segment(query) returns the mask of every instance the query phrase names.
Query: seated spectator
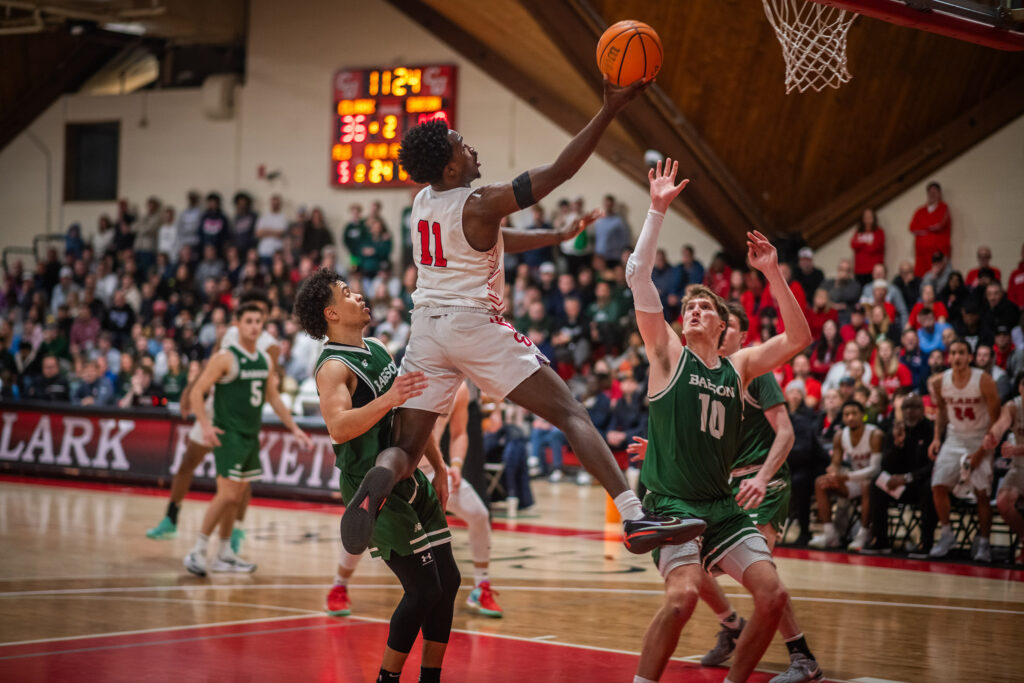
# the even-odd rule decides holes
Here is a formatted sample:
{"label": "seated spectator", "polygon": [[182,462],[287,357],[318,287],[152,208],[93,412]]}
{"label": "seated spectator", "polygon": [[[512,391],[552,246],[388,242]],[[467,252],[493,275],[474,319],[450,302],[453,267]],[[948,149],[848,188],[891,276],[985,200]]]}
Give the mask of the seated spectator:
{"label": "seated spectator", "polygon": [[872,386],[880,386],[890,398],[891,398],[898,389],[911,387],[914,380],[909,369],[899,359],[895,350],[895,346],[891,340],[885,339],[879,342],[875,359],[872,365],[873,372],[871,382]]}
{"label": "seated spectator", "polygon": [[633,436],[645,436],[647,429],[647,412],[644,399],[644,391],[637,381],[632,372],[621,372],[618,376],[619,384],[623,395],[612,403],[611,416],[607,429],[603,431],[606,442],[613,451],[624,450],[632,440]]}
{"label": "seated spectator", "polygon": [[836,277],[825,280],[822,284],[822,288],[826,290],[833,307],[838,311],[841,324],[849,323],[849,311],[856,307],[861,297],[862,287],[854,277],[852,265],[848,259],[841,259],[838,264]]}
{"label": "seated spectator", "polygon": [[75,389],[72,396],[72,401],[75,405],[104,407],[113,405],[115,401],[114,389],[112,384],[106,376],[100,374],[97,362],[93,360],[87,360],[82,363],[80,377],[81,381]]}
{"label": "seated spectator", "polygon": [[832,365],[842,357],[844,343],[839,334],[839,329],[835,322],[827,320],[823,323],[821,333],[815,342],[810,357],[812,374],[819,380],[824,380]]}
{"label": "seated spectator", "polygon": [[217,280],[227,274],[227,267],[224,261],[219,257],[217,248],[214,244],[210,243],[204,246],[203,251],[203,258],[196,267],[194,275],[195,282],[204,283],[210,279]]}
{"label": "seated spectator", "polygon": [[974,352],[981,345],[992,345],[994,341],[994,330],[983,328],[980,309],[975,302],[969,300],[961,310],[959,319],[953,322],[952,327],[957,337],[965,340]]}
{"label": "seated spectator", "polygon": [[858,332],[866,328],[867,324],[866,315],[862,307],[856,307],[849,312],[849,322],[840,327],[840,336],[843,342],[846,342],[854,340]]}
{"label": "seated spectator", "polygon": [[1014,346],[1012,342],[1009,328],[1004,325],[1000,325],[995,329],[993,349],[995,366],[1005,369],[1008,367],[1008,362],[1015,350]]}
{"label": "seated spectator", "polygon": [[829,494],[834,494],[842,499],[861,497],[861,528],[847,549],[859,551],[869,541],[870,501],[870,488],[881,467],[883,434],[879,428],[864,422],[865,410],[863,405],[854,401],[847,401],[842,408],[844,428],[835,436],[830,464],[824,474],[816,479],[815,490],[819,518],[824,524],[824,531],[812,539],[808,545],[813,548],[835,548],[841,545],[841,536],[832,522],[832,504]]}
{"label": "seated spectator", "polygon": [[932,254],[931,261],[931,268],[921,275],[922,281],[922,287],[927,284],[932,285],[936,291],[942,291],[947,285],[950,277],[953,271],[947,255],[941,252],[937,251]]}
{"label": "seated spectator", "polygon": [[899,341],[899,327],[891,321],[883,305],[875,304],[870,309],[868,325],[866,331],[871,339],[880,339],[884,338],[894,342]]}
{"label": "seated spectator", "polygon": [[828,291],[820,287],[814,293],[811,307],[806,311],[806,316],[811,332],[813,338],[817,339],[821,336],[822,328],[826,320],[830,320],[838,324],[839,318],[838,312],[833,306],[828,296]]}
{"label": "seated spectator", "polygon": [[152,369],[141,363],[135,367],[130,379],[127,390],[117,403],[120,408],[144,407],[157,407],[166,405],[167,400],[164,395],[162,387],[154,381]]}
{"label": "seated spectator", "polygon": [[914,329],[919,329],[918,316],[920,312],[923,308],[931,308],[933,311],[938,322],[949,322],[949,314],[944,304],[937,299],[934,286],[930,284],[926,284],[921,287],[921,293],[920,300],[914,304],[909,316],[908,325]]}
{"label": "seated spectator", "polygon": [[[561,481],[564,475],[562,470],[563,464],[563,449],[567,444],[564,434],[554,426],[538,417],[534,417],[530,435],[531,459],[541,464],[542,470],[548,477],[551,483],[557,483]],[[545,455],[550,451],[550,462]]]}
{"label": "seated spectator", "polygon": [[[862,287],[860,303],[886,303],[891,305],[886,307],[893,321],[902,326],[907,319],[909,310],[900,290],[896,285],[886,281],[887,275],[887,270],[884,264],[877,264],[873,271],[874,279]],[[875,291],[879,280],[885,281],[885,289],[884,296],[880,295],[876,296]]]}
{"label": "seated spectator", "polygon": [[1009,277],[1007,284],[1007,298],[1018,307],[1024,309],[1024,244],[1022,244],[1021,253],[1021,259],[1017,268],[1013,270]]}
{"label": "seated spectator", "polygon": [[1000,400],[1002,402],[1006,401],[1009,397],[1012,388],[1010,378],[1006,371],[995,362],[995,355],[992,347],[987,345],[979,345],[974,352],[975,356],[975,366],[982,370],[991,377],[995,381]]}
{"label": "seated spectator", "polygon": [[[950,275],[949,279],[945,288],[938,290],[938,299],[945,303],[949,316],[949,321],[955,321],[960,318],[962,309],[973,299],[971,291],[964,283],[962,275],[957,271],[952,271]],[[976,301],[974,305],[980,309],[981,303]]]}
{"label": "seated spectator", "polygon": [[669,265],[665,249],[658,249],[655,256],[655,260],[652,272],[652,279],[660,295],[666,321],[670,322],[676,320],[681,313],[680,304],[682,295],[687,283],[686,272],[682,267]]}
{"label": "seated spectator", "polygon": [[[322,250],[335,245],[335,237],[327,224],[321,207],[314,207],[309,216],[309,220],[298,224],[302,227],[300,247],[302,255],[319,255]],[[348,226],[343,234],[348,238]]]}
{"label": "seated spectator", "polygon": [[994,281],[1001,282],[1001,271],[996,267],[991,264],[992,253],[990,247],[982,245],[978,247],[976,255],[978,264],[976,268],[971,269],[967,274],[965,281],[968,287],[974,287],[978,279],[979,271],[986,268],[991,270]]}
{"label": "seated spectator", "polygon": [[937,521],[930,486],[932,462],[927,455],[935,426],[925,418],[922,399],[914,392],[902,399],[901,412],[903,417],[894,423],[891,431],[886,433],[881,464],[882,474],[876,485],[870,488],[871,529],[873,541],[861,551],[866,554],[888,554],[893,550],[888,532],[888,508],[890,504],[899,503],[915,506],[922,514],[921,537],[917,552],[927,555],[931,548]]}
{"label": "seated spectator", "polygon": [[906,316],[901,316],[897,310],[896,306],[888,300],[890,284],[886,281],[882,279],[877,279],[871,283],[871,296],[867,299],[862,299],[861,304],[861,308],[869,311],[871,307],[876,306],[882,307],[886,315],[890,322],[898,327],[901,327],[901,320],[905,320]]}
{"label": "seated spectator", "polygon": [[815,480],[824,471],[827,460],[817,437],[818,427],[818,415],[806,404],[807,398],[803,381],[795,379],[786,385],[785,396],[794,433],[794,443],[786,460],[790,468],[791,485],[790,516],[798,521],[800,532],[795,544],[802,546],[807,544],[812,537],[810,529],[810,512]]}
{"label": "seated spectator", "polygon": [[[550,246],[546,246],[525,251],[520,254],[521,262],[527,264],[530,268],[531,272],[536,272],[542,263],[548,262],[552,262],[554,258],[553,251]],[[538,204],[534,204],[530,209],[530,223],[524,227],[527,230],[551,230],[551,224],[546,221],[542,205]]]}
{"label": "seated spectator", "polygon": [[528,459],[528,440],[526,431],[516,416],[517,407],[509,409],[513,416],[506,420],[500,407],[492,412],[488,419],[484,421],[484,448],[487,453],[500,452],[504,468],[504,478],[506,485],[508,509],[508,516],[514,517],[518,511],[532,507],[534,500],[530,486]]}
{"label": "seated spectator", "polygon": [[918,314],[918,321],[920,325],[917,331],[918,337],[918,345],[923,353],[928,354],[935,350],[945,351],[946,349],[942,339],[942,334],[949,326],[945,323],[936,323],[934,312],[929,308],[922,308]]}
{"label": "seated spectator", "polygon": [[595,300],[588,308],[586,314],[591,324],[591,338],[593,343],[608,350],[618,346],[622,339],[622,327],[620,321],[624,314],[614,296],[609,282],[601,281],[595,287]]}
{"label": "seated spectator", "polygon": [[916,302],[920,297],[920,290],[921,280],[914,273],[913,265],[910,261],[904,260],[899,264],[899,271],[892,284],[899,290],[905,303]]}
{"label": "seated spectator", "polygon": [[391,341],[388,347],[393,356],[404,350],[409,338],[411,330],[410,324],[403,319],[402,312],[400,308],[392,306],[387,312],[385,320],[377,326],[377,333],[382,334],[387,333],[390,337]]}
{"label": "seated spectator", "polygon": [[854,253],[854,274],[861,287],[871,281],[874,266],[884,262],[885,252],[885,234],[883,230],[877,223],[877,217],[874,209],[864,209],[855,231],[851,237],[850,246]]}
{"label": "seated spectator", "polygon": [[556,358],[560,362],[568,362],[577,367],[582,367],[590,357],[589,321],[582,311],[582,305],[579,299],[575,297],[565,298],[563,303],[565,312],[561,317],[555,320],[552,343],[555,347]]}
{"label": "seated spectator", "polygon": [[808,407],[812,409],[816,409],[822,397],[822,388],[821,383],[817,381],[811,373],[811,363],[806,353],[802,353],[793,358],[792,365],[793,379],[800,380],[803,384],[804,391],[806,396],[805,401]]}
{"label": "seated spectator", "polygon": [[813,258],[814,254],[812,248],[804,247],[798,251],[798,260],[797,267],[793,273],[793,279],[801,285],[806,298],[799,300],[808,306],[812,305],[812,298],[824,282],[824,273],[814,265]]}
{"label": "seated spectator", "polygon": [[95,318],[87,305],[80,305],[75,319],[72,324],[69,339],[71,352],[75,354],[91,350],[94,346],[99,336],[101,327],[99,319]]}
{"label": "seated spectator", "polygon": [[[175,220],[175,211],[173,207],[165,206],[161,214],[162,221],[157,234],[157,254],[165,256],[168,261],[176,256],[179,250],[179,241],[178,226]],[[157,272],[163,273],[163,268]]]}
{"label": "seated spectator", "polygon": [[985,299],[986,305],[982,315],[982,325],[988,329],[995,330],[1000,327],[1004,327],[1008,330],[1017,324],[1022,311],[1006,297],[1001,285],[996,281],[991,281],[985,289]]}
{"label": "seated spectator", "polygon": [[38,376],[29,378],[27,398],[36,400],[60,403],[69,403],[71,398],[69,384],[60,368],[58,358],[52,355],[44,355],[40,366],[41,370]]}
{"label": "seated spectator", "polygon": [[[853,341],[849,341],[843,348],[843,353],[842,360],[834,363],[829,370],[822,384],[822,390],[826,392],[831,389],[837,389],[841,379],[849,375],[848,366],[853,361],[860,361],[860,356],[861,350],[858,344]],[[864,368],[864,374],[863,381],[870,383],[871,379],[871,372],[870,368]]]}

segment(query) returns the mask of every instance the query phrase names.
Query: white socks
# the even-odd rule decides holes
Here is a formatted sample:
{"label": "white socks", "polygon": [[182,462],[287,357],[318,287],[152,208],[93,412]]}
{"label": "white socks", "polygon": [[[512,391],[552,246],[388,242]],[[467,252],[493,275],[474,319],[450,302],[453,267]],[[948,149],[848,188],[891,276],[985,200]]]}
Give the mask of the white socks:
{"label": "white socks", "polygon": [[642,677],[638,675],[634,675],[633,683],[657,683],[656,681]]}
{"label": "white socks", "polygon": [[474,567],[474,583],[475,587],[479,587],[482,582],[489,581],[489,573],[488,568],[482,568]]}
{"label": "white socks", "polygon": [[824,524],[824,534],[827,536],[832,536],[836,535],[836,531],[833,523],[829,522]]}
{"label": "white socks", "polygon": [[204,555],[206,554],[208,545],[209,537],[201,533],[197,534],[197,539],[193,551]]}
{"label": "white socks", "polygon": [[623,520],[636,520],[643,517],[643,511],[641,503],[634,491],[627,489],[614,498],[614,502]]}
{"label": "white socks", "polygon": [[336,573],[333,583],[334,585],[338,585],[347,586],[348,582],[348,578],[342,576]]}

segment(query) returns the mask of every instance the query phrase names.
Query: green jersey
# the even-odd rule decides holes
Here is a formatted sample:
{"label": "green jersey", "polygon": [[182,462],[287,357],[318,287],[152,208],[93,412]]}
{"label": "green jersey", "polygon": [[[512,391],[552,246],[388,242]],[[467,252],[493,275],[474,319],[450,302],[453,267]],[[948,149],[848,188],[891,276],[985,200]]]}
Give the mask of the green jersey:
{"label": "green jersey", "polygon": [[[364,346],[358,347],[327,341],[318,360],[314,376],[325,363],[335,361],[345,364],[356,377],[357,386],[352,396],[352,408],[360,408],[389,390],[399,372],[393,359],[383,344],[375,339],[364,339]],[[391,433],[393,413],[389,413],[366,432],[344,443],[332,445],[336,456],[336,465],[344,475],[361,478],[374,464],[378,454],[391,445]]]}
{"label": "green jersey", "polygon": [[728,473],[738,446],[743,411],[740,376],[728,358],[720,359],[715,368],[710,368],[688,348],[684,349],[674,374],[667,387],[650,398],[647,454],[641,473],[641,480],[651,492],[688,501],[710,501],[732,496]]}
{"label": "green jersey", "polygon": [[[784,396],[773,374],[767,373],[752,380],[744,393],[743,420],[740,434],[739,447],[732,465],[733,470],[747,469],[764,464],[775,438],[775,431],[765,416],[765,410],[784,403]],[[777,476],[788,476],[788,466],[784,463]],[[736,476],[741,476],[747,472],[739,472]],[[755,468],[748,472],[756,472]]]}
{"label": "green jersey", "polygon": [[214,391],[213,414],[213,424],[226,432],[233,432],[248,435],[258,434],[260,428],[267,381],[272,367],[270,358],[265,352],[260,350],[250,353],[238,345],[232,344],[223,349],[232,355],[232,369],[217,381]]}

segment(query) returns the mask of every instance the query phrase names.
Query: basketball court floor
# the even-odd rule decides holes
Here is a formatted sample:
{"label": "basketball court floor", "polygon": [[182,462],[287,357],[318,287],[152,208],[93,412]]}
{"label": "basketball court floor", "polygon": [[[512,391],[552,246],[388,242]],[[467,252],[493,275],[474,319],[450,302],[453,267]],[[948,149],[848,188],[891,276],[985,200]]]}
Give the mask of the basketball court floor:
{"label": "basketball court floor", "polygon": [[[339,507],[255,499],[244,524],[248,536],[242,555],[260,564],[256,574],[198,579],[185,572],[181,560],[193,542],[208,496],[191,495],[182,510],[177,541],[150,541],[143,533],[164,514],[165,491],[3,476],[0,487],[0,681],[274,681],[278,680],[371,681],[376,676],[391,611],[401,595],[396,581],[380,561],[364,557],[350,586],[354,615],[342,618],[325,617],[321,607],[337,562]],[[464,573],[445,670],[446,681],[631,681],[645,628],[661,600],[660,579],[648,556],[631,556],[604,526],[604,493],[600,488],[536,483],[538,505],[512,521],[495,519],[491,578],[507,615],[498,621],[473,615],[463,603],[472,585],[466,531],[455,520],[455,553]],[[1024,676],[1024,572],[996,568],[782,549],[776,559],[809,642],[831,681],[1020,681]],[[726,669],[702,669],[695,663],[713,642],[719,626],[703,604],[685,629],[664,681],[722,681]],[[762,683],[789,664],[784,645],[776,638],[753,681]],[[725,578],[725,590],[742,614],[749,615],[753,603],[737,584]],[[418,645],[407,664],[404,681],[418,678]]]}

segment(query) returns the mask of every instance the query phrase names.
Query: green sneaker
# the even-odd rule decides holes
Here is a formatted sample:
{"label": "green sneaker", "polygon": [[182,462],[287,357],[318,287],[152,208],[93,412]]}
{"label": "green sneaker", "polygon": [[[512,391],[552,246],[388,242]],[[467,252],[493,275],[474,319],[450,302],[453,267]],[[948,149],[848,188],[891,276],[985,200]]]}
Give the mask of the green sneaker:
{"label": "green sneaker", "polygon": [[169,540],[177,538],[178,535],[176,525],[166,516],[153,528],[147,530],[146,535],[148,538],[156,540]]}
{"label": "green sneaker", "polygon": [[230,546],[232,550],[236,555],[239,554],[242,542],[245,539],[246,535],[244,530],[236,527],[232,531],[230,542]]}

